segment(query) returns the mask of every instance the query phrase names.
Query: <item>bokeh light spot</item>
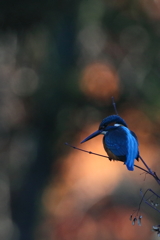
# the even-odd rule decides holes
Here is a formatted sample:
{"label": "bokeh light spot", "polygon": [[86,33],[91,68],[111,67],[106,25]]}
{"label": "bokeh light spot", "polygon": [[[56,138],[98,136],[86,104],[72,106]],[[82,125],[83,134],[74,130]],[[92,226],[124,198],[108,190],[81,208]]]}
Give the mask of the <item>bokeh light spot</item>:
{"label": "bokeh light spot", "polygon": [[138,25],[134,25],[124,29],[121,34],[120,37],[120,42],[124,49],[127,49],[127,51],[138,54],[138,55],[142,53],[146,50],[149,45],[150,41],[148,33],[145,28],[142,27]]}
{"label": "bokeh light spot", "polygon": [[146,13],[151,19],[158,20],[160,19],[160,1],[158,0],[141,0],[141,3],[142,7]]}
{"label": "bokeh light spot", "polygon": [[19,69],[14,75],[11,82],[11,86],[12,90],[16,95],[21,96],[29,96],[31,95],[36,91],[38,87],[39,81],[38,77],[36,73],[33,69],[25,67],[24,67],[20,69]]}
{"label": "bokeh light spot", "polygon": [[114,68],[111,65],[102,63],[94,63],[87,66],[84,71],[80,82],[80,87],[81,89],[87,97],[97,100],[102,101],[111,100],[109,99],[113,96],[117,99],[119,95],[119,80],[118,75]]}
{"label": "bokeh light spot", "polygon": [[[43,197],[44,205],[47,211],[54,214],[58,217],[70,214],[71,209],[79,207],[86,207],[93,204],[104,196],[112,194],[119,185],[123,179],[128,173],[123,163],[115,161],[109,161],[109,159],[82,152],[77,150],[71,150],[69,155],[63,159],[58,160],[63,163],[61,171],[63,180],[60,185],[58,180],[57,184],[59,185],[47,189]],[[107,156],[107,155],[103,148],[102,140],[103,136],[97,136],[85,144],[81,144],[75,143],[74,145],[80,148],[98,153]],[[96,129],[97,129],[98,123],[86,128],[83,133],[78,136],[79,142]],[[136,172],[132,173],[136,175]]]}

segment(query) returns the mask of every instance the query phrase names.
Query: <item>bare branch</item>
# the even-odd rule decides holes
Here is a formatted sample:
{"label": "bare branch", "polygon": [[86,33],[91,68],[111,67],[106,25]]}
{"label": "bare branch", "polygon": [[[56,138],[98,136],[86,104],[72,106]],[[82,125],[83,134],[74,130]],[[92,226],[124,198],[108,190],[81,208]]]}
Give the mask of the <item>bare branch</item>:
{"label": "bare branch", "polygon": [[[70,143],[65,142],[67,143],[64,144],[72,148],[80,151],[85,152],[89,154],[91,154],[102,157],[107,158],[110,160],[113,160],[111,159],[107,156],[99,154],[89,151],[79,148],[69,144]],[[134,166],[147,173],[153,176],[154,175],[150,172],[140,167],[135,164],[134,165]],[[118,160],[116,161],[120,161],[122,162],[124,161]]]}
{"label": "bare branch", "polygon": [[154,177],[154,179],[158,182],[156,183],[160,184],[160,180],[156,173],[151,170],[141,156],[139,156],[139,158],[147,169],[148,171],[147,172]]}

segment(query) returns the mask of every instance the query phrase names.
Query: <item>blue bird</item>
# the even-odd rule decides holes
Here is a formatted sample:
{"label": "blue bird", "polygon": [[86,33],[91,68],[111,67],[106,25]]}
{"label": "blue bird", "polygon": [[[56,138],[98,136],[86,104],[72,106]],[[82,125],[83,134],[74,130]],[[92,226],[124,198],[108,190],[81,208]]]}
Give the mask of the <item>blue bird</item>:
{"label": "blue bird", "polygon": [[123,161],[126,166],[128,170],[133,171],[134,169],[134,161],[139,158],[138,141],[136,136],[135,133],[128,129],[128,127],[126,123],[122,118],[117,115],[111,115],[104,119],[101,122],[98,130],[90,135],[81,142],[82,143],[83,143],[95,137],[100,134],[104,134],[103,141],[104,148],[108,155],[110,160],[116,160]]}

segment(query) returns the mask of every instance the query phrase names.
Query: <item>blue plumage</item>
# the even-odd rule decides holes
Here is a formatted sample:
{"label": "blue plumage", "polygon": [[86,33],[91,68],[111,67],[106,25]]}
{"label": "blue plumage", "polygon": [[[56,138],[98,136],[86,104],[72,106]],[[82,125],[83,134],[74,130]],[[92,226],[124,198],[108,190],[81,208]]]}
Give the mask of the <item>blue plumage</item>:
{"label": "blue plumage", "polygon": [[134,169],[134,162],[136,158],[138,161],[139,154],[138,145],[138,141],[136,136],[133,132],[129,130],[126,123],[123,119],[116,115],[112,115],[108,117],[104,119],[103,119],[99,127],[99,130],[95,132],[89,136],[80,143],[82,143],[89,140],[94,137],[100,134],[104,134],[103,140],[103,144],[106,151],[110,159],[123,161],[127,167],[128,170],[133,171]]}

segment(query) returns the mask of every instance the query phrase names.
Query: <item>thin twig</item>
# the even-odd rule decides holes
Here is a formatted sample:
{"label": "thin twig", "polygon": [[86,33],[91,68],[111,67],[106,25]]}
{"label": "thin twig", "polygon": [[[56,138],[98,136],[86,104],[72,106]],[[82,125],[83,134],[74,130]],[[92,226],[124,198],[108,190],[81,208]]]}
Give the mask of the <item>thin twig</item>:
{"label": "thin twig", "polygon": [[151,173],[141,167],[137,166],[139,165],[134,164],[135,167],[138,168],[148,174],[153,175]]}
{"label": "thin twig", "polygon": [[151,176],[152,175],[154,174],[152,170],[150,169],[141,156],[139,156],[139,158],[145,166],[147,169],[149,173],[150,171]]}
{"label": "thin twig", "polygon": [[149,174],[152,175],[159,185],[160,185],[160,180],[156,173],[151,170],[145,162],[141,156],[139,156],[139,158],[147,169]]}
{"label": "thin twig", "polygon": [[138,214],[140,210],[141,205],[143,201],[143,198],[145,201],[146,202],[145,198],[144,198],[148,191],[151,189],[147,189],[143,195],[139,204],[139,205],[137,213]]}
{"label": "thin twig", "polygon": [[[67,143],[64,144],[72,148],[80,151],[85,152],[89,154],[91,154],[102,157],[110,159],[108,156],[103,155],[99,154],[89,151],[79,148],[69,144],[70,143],[65,142]],[[140,167],[135,164],[134,165],[134,166],[147,173],[153,176],[150,172]],[[122,161],[120,160],[116,159],[118,160],[116,161]]]}
{"label": "thin twig", "polygon": [[65,145],[66,145],[74,149],[78,149],[77,150],[85,152],[91,154],[102,157],[110,159],[108,158],[110,157],[103,155],[99,154],[89,151],[83,149],[73,146],[66,142]]}
{"label": "thin twig", "polygon": [[[157,194],[151,189],[147,189],[144,194],[142,191],[140,191],[142,195],[142,197],[139,204],[138,209],[134,212],[138,212],[135,214],[138,215],[140,210],[141,205],[143,201],[152,208],[160,213],[160,210],[158,209],[148,202],[148,199],[149,199],[154,195],[158,197],[156,198],[160,198],[158,194]],[[146,200],[145,197],[146,195],[149,191],[153,194],[148,198]]]}
{"label": "thin twig", "polygon": [[140,206],[141,204],[144,199],[144,202],[152,208],[160,213],[160,210],[155,207],[148,202],[148,199],[152,197],[150,196],[149,198],[145,199],[145,196],[148,191],[149,191],[153,194],[151,195],[154,195],[158,198],[160,198],[160,196],[157,194],[151,189],[147,189],[143,195],[139,205],[138,212],[140,208]]}
{"label": "thin twig", "polygon": [[114,97],[112,95],[111,100],[112,98],[112,102],[116,115],[118,115],[118,110],[117,112],[116,104],[114,100]]}

